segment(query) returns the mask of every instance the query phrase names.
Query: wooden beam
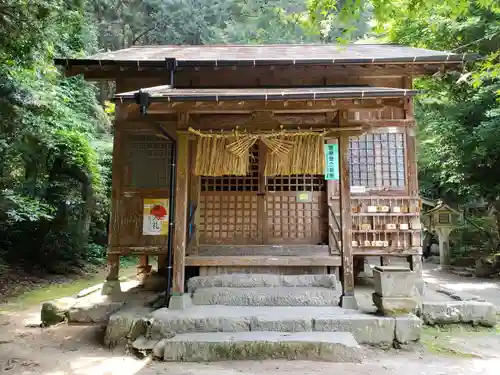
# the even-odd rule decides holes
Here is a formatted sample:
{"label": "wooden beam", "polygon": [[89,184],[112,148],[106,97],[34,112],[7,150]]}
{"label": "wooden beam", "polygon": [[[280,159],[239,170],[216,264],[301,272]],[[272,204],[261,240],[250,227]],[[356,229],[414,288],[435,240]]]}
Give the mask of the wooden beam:
{"label": "wooden beam", "polygon": [[108,254],[120,255],[124,256],[129,255],[142,255],[140,254],[149,255],[154,255],[163,256],[167,254],[167,249],[166,245],[157,246],[153,245],[148,246],[114,246],[109,249]]}
{"label": "wooden beam", "polygon": [[410,255],[418,255],[420,252],[420,248],[413,248],[400,249],[384,248],[353,248],[353,255],[364,256],[397,256],[406,257]]}
{"label": "wooden beam", "polygon": [[[404,98],[371,98],[367,99],[346,99],[324,100],[304,100],[284,101],[274,100],[264,101],[260,100],[248,101],[227,101],[221,102],[203,101],[167,102],[169,101],[155,102],[151,103],[148,109],[148,114],[152,115],[157,114],[165,114],[177,112],[188,111],[191,113],[199,113],[230,114],[234,111],[239,114],[242,111],[296,111],[304,112],[312,111],[335,111],[341,109],[351,109],[355,110],[364,109],[382,109],[385,107],[401,107],[404,102]],[[137,104],[123,102],[123,105],[127,105],[130,109],[131,114],[135,113],[138,118],[140,115]]]}
{"label": "wooden beam", "polygon": [[175,223],[173,252],[174,257],[173,266],[173,295],[179,295],[184,292],[185,270],[185,260],[187,232],[187,218],[188,196],[189,187],[188,186],[189,160],[189,141],[187,136],[180,134],[177,139],[177,160],[176,173],[175,196]]}
{"label": "wooden beam", "polygon": [[386,119],[368,120],[360,121],[352,120],[347,123],[351,126],[359,126],[382,127],[404,127],[413,126],[415,122],[414,119],[405,118],[403,119]]}
{"label": "wooden beam", "polygon": [[[208,67],[180,68],[176,73],[176,84],[183,87],[189,84],[203,86],[215,82],[232,82],[236,85],[239,81],[244,80],[248,88],[249,83],[258,84],[258,77],[268,76],[272,70],[273,75],[271,79],[273,83],[285,85],[295,84],[296,85],[312,79],[323,80],[327,78],[329,83],[344,80],[348,77],[357,80],[371,78],[381,78],[400,77],[406,75],[413,76],[430,75],[442,70],[443,66],[435,64],[393,64],[389,65],[377,64],[358,65],[354,64],[346,64],[338,66],[326,66],[317,65],[292,67],[288,66],[272,66],[238,67],[234,66],[220,67]],[[98,66],[92,67],[72,66],[65,69],[66,76],[71,76],[83,74],[86,79],[93,80],[124,78],[132,77],[142,79],[162,76],[163,82],[168,82],[169,77],[165,70],[164,66],[150,67],[133,66],[129,67],[102,67]],[[448,63],[443,69],[460,69],[461,63]]]}
{"label": "wooden beam", "polygon": [[[349,154],[349,136],[341,134],[339,136],[339,154],[340,176],[340,200],[341,222],[341,236],[342,258],[343,290],[342,298],[346,300],[350,300],[349,305],[351,307],[354,300],[354,272],[352,246],[352,225],[350,187]],[[339,121],[341,126],[348,122],[348,111],[339,111]]]}
{"label": "wooden beam", "polygon": [[224,266],[228,267],[235,266],[295,266],[299,267],[310,266],[341,266],[341,256],[188,256],[186,259],[186,266]]}

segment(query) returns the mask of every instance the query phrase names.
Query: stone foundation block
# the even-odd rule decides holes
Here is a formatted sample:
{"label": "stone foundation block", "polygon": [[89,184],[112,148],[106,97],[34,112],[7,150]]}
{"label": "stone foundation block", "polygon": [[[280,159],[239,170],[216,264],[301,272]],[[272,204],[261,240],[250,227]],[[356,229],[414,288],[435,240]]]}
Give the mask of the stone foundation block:
{"label": "stone foundation block", "polygon": [[182,310],[188,308],[192,306],[192,302],[191,295],[185,293],[181,295],[174,295],[170,297],[170,299],[168,307],[171,309],[178,310]]}
{"label": "stone foundation block", "polygon": [[396,322],[394,318],[386,317],[379,317],[361,314],[347,315],[341,316],[333,316],[315,317],[313,323],[313,330],[327,332],[351,332],[356,340],[361,344],[370,344],[374,345],[385,344],[393,344],[394,338],[395,326]]}
{"label": "stone foundation block", "polygon": [[416,313],[419,309],[419,302],[417,298],[411,297],[383,297],[376,293],[372,293],[372,299],[379,312],[385,315],[389,316],[393,316],[406,315],[410,313]]}
{"label": "stone foundation block", "polygon": [[121,288],[120,281],[118,280],[107,280],[103,283],[101,291],[101,295],[109,296],[118,295],[121,293]]}
{"label": "stone foundation block", "polygon": [[286,332],[246,332],[234,333],[218,332],[216,333],[196,333],[178,335],[167,341],[164,350],[164,361],[203,362],[241,360],[281,359],[296,360],[321,360],[335,362],[361,362],[361,350],[358,344],[350,333],[342,332],[335,333],[315,332],[290,333]]}
{"label": "stone foundation block", "polygon": [[437,324],[469,323],[487,326],[494,326],[496,323],[496,309],[494,305],[488,302],[472,301],[448,301],[446,302],[424,302],[422,305],[422,316],[424,323],[432,325]]}
{"label": "stone foundation block", "polygon": [[392,266],[376,266],[373,270],[373,276],[375,292],[379,295],[385,297],[408,297],[412,296],[416,281],[416,274],[406,267]]}

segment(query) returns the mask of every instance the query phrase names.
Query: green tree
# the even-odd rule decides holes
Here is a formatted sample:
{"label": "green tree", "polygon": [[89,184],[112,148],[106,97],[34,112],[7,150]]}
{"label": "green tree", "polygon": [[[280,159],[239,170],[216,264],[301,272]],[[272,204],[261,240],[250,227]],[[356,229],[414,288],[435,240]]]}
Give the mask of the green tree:
{"label": "green tree", "polygon": [[109,120],[97,102],[95,88],[80,78],[63,79],[51,62],[54,55],[77,55],[92,52],[96,48],[94,28],[86,21],[83,1],[35,1],[7,0],[0,7],[0,107],[0,250],[0,257],[11,263],[23,262],[51,269],[89,258],[90,231],[94,208],[98,206],[107,206],[106,176],[99,164],[100,158],[91,143],[100,139],[109,139]]}

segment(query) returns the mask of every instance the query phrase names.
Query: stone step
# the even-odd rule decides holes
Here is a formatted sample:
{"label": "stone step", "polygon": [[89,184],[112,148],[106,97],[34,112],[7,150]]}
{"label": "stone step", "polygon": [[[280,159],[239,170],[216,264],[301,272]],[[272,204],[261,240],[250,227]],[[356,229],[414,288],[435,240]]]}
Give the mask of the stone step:
{"label": "stone step", "polygon": [[193,306],[184,310],[171,310],[164,308],[154,311],[148,318],[151,323],[150,331],[153,336],[160,338],[171,337],[173,333],[212,332],[235,332],[258,331],[294,332],[351,332],[357,341],[362,344],[391,344],[395,341],[402,343],[419,340],[421,332],[421,322],[419,318],[411,314],[399,317],[381,317],[336,307],[304,307],[276,306],[270,307],[207,305],[203,306]]}
{"label": "stone step", "polygon": [[253,332],[231,332],[193,333],[179,334],[170,339],[164,341],[163,357],[164,361],[205,362],[235,360],[255,360],[272,359],[305,360],[309,359],[336,362],[361,362],[362,350],[352,335],[347,332],[330,333],[326,332],[301,332],[297,333],[264,331],[255,331]]}
{"label": "stone step", "polygon": [[225,275],[207,276],[199,276],[190,278],[187,283],[189,292],[192,293],[201,288],[225,287],[234,288],[274,287],[320,287],[341,290],[341,287],[335,275],[328,275],[324,274],[314,275],[285,275],[263,274],[223,274]]}
{"label": "stone step", "polygon": [[192,302],[196,305],[218,305],[241,306],[338,306],[340,299],[341,291],[322,287],[265,287],[243,288],[228,288],[214,287],[196,289],[193,295]]}

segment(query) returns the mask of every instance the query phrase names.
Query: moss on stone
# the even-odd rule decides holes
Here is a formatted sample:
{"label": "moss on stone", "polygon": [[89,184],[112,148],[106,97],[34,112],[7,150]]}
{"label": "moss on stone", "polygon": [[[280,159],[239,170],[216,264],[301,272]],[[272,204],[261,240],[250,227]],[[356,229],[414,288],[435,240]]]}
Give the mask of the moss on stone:
{"label": "moss on stone", "polygon": [[41,321],[43,326],[48,326],[60,323],[67,320],[68,312],[75,302],[74,298],[67,297],[56,300],[45,302],[42,304],[41,313]]}
{"label": "moss on stone", "polygon": [[384,309],[383,314],[387,316],[393,316],[391,317],[400,316],[406,316],[411,313],[413,313],[415,309],[396,308],[394,309]]}

